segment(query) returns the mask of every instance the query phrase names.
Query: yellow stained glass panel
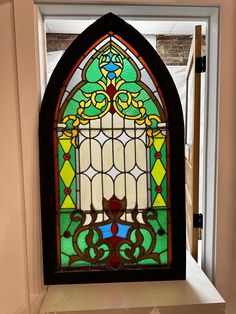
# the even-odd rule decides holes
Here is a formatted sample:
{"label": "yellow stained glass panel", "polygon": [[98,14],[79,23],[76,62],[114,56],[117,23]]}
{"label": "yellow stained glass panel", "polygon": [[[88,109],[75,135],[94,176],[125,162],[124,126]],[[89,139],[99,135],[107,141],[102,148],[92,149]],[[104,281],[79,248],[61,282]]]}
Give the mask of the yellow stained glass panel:
{"label": "yellow stained glass panel", "polygon": [[69,187],[75,175],[75,173],[69,161],[66,160],[63,165],[61,170],[60,175],[62,179],[66,186],[67,187]]}
{"label": "yellow stained glass panel", "polygon": [[159,206],[157,207],[166,206],[166,204],[161,194],[159,193],[158,193],[153,204],[153,206]]}
{"label": "yellow stained glass panel", "polygon": [[157,160],[156,161],[154,165],[151,173],[154,179],[157,184],[157,185],[161,185],[163,179],[166,173],[166,171],[161,161],[159,159]]}
{"label": "yellow stained glass panel", "polygon": [[63,134],[64,135],[60,136],[59,141],[65,153],[68,153],[70,150],[72,144],[71,143],[71,139],[65,135]]}
{"label": "yellow stained glass panel", "polygon": [[163,145],[165,141],[165,136],[164,138],[162,134],[159,134],[158,136],[154,138],[154,142],[153,144],[157,152],[159,152],[161,150],[162,146]]}
{"label": "yellow stained glass panel", "polygon": [[75,208],[75,206],[70,196],[68,194],[65,198],[65,201],[64,199],[62,206],[60,207],[64,209],[71,208]]}

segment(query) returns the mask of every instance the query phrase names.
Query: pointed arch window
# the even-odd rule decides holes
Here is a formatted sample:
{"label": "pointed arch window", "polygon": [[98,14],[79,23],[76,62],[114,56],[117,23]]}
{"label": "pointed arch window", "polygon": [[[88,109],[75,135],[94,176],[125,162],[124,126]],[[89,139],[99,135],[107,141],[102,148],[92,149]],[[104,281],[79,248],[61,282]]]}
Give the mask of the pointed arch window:
{"label": "pointed arch window", "polygon": [[183,125],[180,101],[173,82],[167,70],[158,55],[138,32],[118,17],[110,13],[102,17],[77,38],[65,53],[54,71],[46,90],[40,113],[40,157],[43,242],[45,284],[108,281],[185,279],[185,231]]}

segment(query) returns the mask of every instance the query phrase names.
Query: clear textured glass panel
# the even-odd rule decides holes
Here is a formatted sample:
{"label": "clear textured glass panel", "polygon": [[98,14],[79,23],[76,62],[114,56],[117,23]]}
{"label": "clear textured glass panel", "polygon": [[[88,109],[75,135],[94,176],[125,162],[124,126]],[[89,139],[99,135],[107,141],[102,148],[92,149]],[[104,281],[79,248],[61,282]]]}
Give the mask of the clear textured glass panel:
{"label": "clear textured glass panel", "polygon": [[155,92],[154,94],[157,99],[163,108],[163,104],[159,94],[157,93],[159,92]]}
{"label": "clear textured glass panel", "polygon": [[146,209],[148,207],[147,204],[147,176],[148,175],[144,174],[140,176],[137,181],[137,200],[138,208],[141,209]]}
{"label": "clear textured glass panel", "polygon": [[103,192],[102,175],[100,174],[96,174],[92,181],[92,204],[94,209],[97,210],[101,210],[103,209],[102,200],[103,196]]}
{"label": "clear textured glass panel", "polygon": [[90,132],[90,125],[88,124],[80,124],[79,127],[80,130],[78,131],[80,132],[79,135],[82,134],[84,137],[89,138],[91,130]]}
{"label": "clear textured glass panel", "polygon": [[105,142],[103,147],[102,150],[103,169],[104,172],[106,172],[110,170],[112,168],[113,164],[113,158],[112,145],[112,141],[110,140],[106,142]]}
{"label": "clear textured glass panel", "polygon": [[106,200],[109,200],[114,194],[114,182],[109,175],[103,174],[103,195]]}
{"label": "clear textured glass panel", "polygon": [[151,78],[146,69],[143,68],[140,72],[141,74],[141,78],[142,82],[143,82],[149,87],[152,92],[155,92],[157,88],[155,86]]}
{"label": "clear textured glass panel", "polygon": [[125,131],[129,137],[133,138],[135,137],[135,133],[134,129],[135,127],[134,123],[135,124],[134,120],[125,119]]}
{"label": "clear textured glass panel", "polygon": [[101,222],[105,221],[105,218],[103,213],[98,213],[97,216],[95,223]]}
{"label": "clear textured glass panel", "polygon": [[111,113],[107,113],[102,119],[101,122],[102,120],[102,128],[105,135],[111,138],[112,136],[112,117]]}
{"label": "clear textured glass panel", "polygon": [[114,164],[118,171],[123,171],[125,170],[124,161],[124,156],[125,152],[124,151],[124,147],[123,143],[117,140],[113,140],[113,144]]}
{"label": "clear textured glass panel", "polygon": [[127,51],[127,47],[123,44],[120,42],[121,41],[116,38],[112,36],[111,38],[114,43],[119,44],[117,45],[125,51],[126,49]]}
{"label": "clear textured glass panel", "polygon": [[146,136],[145,125],[146,124],[142,124],[140,125],[136,123],[135,124],[135,134],[137,138],[143,137],[141,136],[144,135]]}
{"label": "clear textured glass panel", "polygon": [[65,91],[64,95],[63,95],[60,105],[61,107],[62,105],[69,94],[69,92]]}
{"label": "clear textured glass panel", "polygon": [[111,138],[107,137],[102,131],[94,138],[102,145],[109,139]]}
{"label": "clear textured glass panel", "polygon": [[102,151],[100,143],[95,140],[92,139],[91,142],[91,159],[91,164],[92,166],[95,170],[100,171],[102,170],[102,155],[101,157]]}
{"label": "clear textured glass panel", "polygon": [[144,224],[145,223],[143,219],[143,215],[144,214],[140,213],[137,215],[137,219],[139,223]]}
{"label": "clear textured glass panel", "polygon": [[114,113],[113,116],[113,137],[115,138],[119,137],[122,133],[123,130],[122,130],[124,126],[124,119],[121,117],[116,113]]}
{"label": "clear textured glass panel", "polygon": [[86,211],[90,211],[91,203],[91,183],[89,179],[86,175],[81,174],[80,177],[80,184],[81,188],[80,193],[81,206],[81,210]]}
{"label": "clear textured glass panel", "polygon": [[126,194],[124,193],[126,192],[125,189],[126,185],[125,178],[125,174],[121,174],[117,176],[114,183],[115,189],[115,195],[118,199],[122,199],[124,198]]}
{"label": "clear textured glass panel", "polygon": [[134,209],[136,204],[136,182],[135,178],[131,175],[130,174],[126,174],[126,190],[127,204],[127,208],[130,209]]}
{"label": "clear textured glass panel", "polygon": [[133,169],[135,165],[135,140],[131,140],[126,144],[125,149],[125,168],[127,172],[131,171],[131,169]]}
{"label": "clear textured glass panel", "polygon": [[87,214],[85,217],[85,220],[84,225],[89,225],[91,223],[92,219],[91,215]]}
{"label": "clear textured glass panel", "polygon": [[90,137],[92,138],[96,137],[99,134],[100,130],[100,119],[94,119],[96,120],[91,120],[90,123],[90,130],[91,128]]}
{"label": "clear textured glass panel", "polygon": [[127,213],[126,216],[126,221],[129,222],[133,223],[132,214],[131,213]]}
{"label": "clear textured glass panel", "polygon": [[120,141],[125,145],[128,141],[132,140],[130,138],[126,133],[127,132],[121,132],[123,133],[119,136],[118,140],[119,138],[119,142]]}
{"label": "clear textured glass panel", "polygon": [[145,145],[141,140],[137,139],[135,140],[136,150],[136,160],[138,167],[142,170],[146,171],[147,166],[146,165],[147,162],[146,157],[146,151],[147,149]]}
{"label": "clear textured glass panel", "polygon": [[89,167],[91,162],[90,157],[90,140],[88,139],[86,140],[84,140],[80,146],[79,151],[80,159],[79,157],[80,163],[80,170],[81,172],[84,171]]}
{"label": "clear textured glass panel", "polygon": [[95,49],[98,50],[102,47],[108,42],[110,41],[110,37],[106,37],[105,39],[98,44],[96,45]]}
{"label": "clear textured glass panel", "polygon": [[66,89],[69,93],[81,80],[82,69],[81,71],[81,69],[77,68],[69,82],[66,88]]}
{"label": "clear textured glass panel", "polygon": [[94,54],[96,52],[94,48],[93,50],[90,51],[80,64],[79,66],[82,70],[86,64]]}
{"label": "clear textured glass panel", "polygon": [[138,67],[140,69],[143,67],[142,63],[139,61],[131,51],[127,49],[126,53],[130,56],[128,57],[131,57],[132,61],[133,59],[135,63]]}

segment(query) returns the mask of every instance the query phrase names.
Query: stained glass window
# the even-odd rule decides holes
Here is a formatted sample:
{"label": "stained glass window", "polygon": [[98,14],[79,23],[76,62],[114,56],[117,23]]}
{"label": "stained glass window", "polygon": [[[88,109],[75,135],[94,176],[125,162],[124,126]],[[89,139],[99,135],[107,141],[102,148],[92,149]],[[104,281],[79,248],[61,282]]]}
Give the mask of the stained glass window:
{"label": "stained glass window", "polygon": [[[96,22],[77,38],[62,58],[52,76],[47,88],[42,106],[40,120],[42,216],[44,243],[44,265],[45,281],[51,283],[105,281],[164,279],[183,279],[185,272],[184,217],[183,140],[178,134],[182,132],[181,108],[176,91],[166,69],[155,52],[153,61],[148,60],[154,55],[152,49],[142,36],[122,20],[112,14],[107,14]],[[143,55],[143,45],[149,47]],[[161,87],[160,81],[165,83],[167,87]],[[168,88],[172,96],[168,97]],[[169,98],[174,102],[169,104]],[[172,165],[178,163],[177,167]]]}

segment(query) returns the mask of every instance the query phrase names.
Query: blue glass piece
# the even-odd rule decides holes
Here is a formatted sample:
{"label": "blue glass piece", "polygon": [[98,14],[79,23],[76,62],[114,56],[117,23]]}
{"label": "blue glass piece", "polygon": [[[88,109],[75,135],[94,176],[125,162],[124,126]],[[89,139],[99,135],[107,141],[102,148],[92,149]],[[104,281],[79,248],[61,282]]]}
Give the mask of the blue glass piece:
{"label": "blue glass piece", "polygon": [[104,65],[104,68],[108,71],[114,71],[118,69],[119,67],[112,62],[107,63],[109,64]]}
{"label": "blue glass piece", "polygon": [[108,72],[108,75],[107,75],[109,79],[111,79],[112,80],[115,76],[114,72]]}
{"label": "blue glass piece", "polygon": [[106,224],[108,225],[98,226],[98,227],[102,233],[104,239],[114,236],[113,235],[111,231],[111,228],[112,224]]}
{"label": "blue glass piece", "polygon": [[118,222],[118,233],[116,235],[117,237],[126,238],[127,236],[128,231],[130,228],[131,227],[126,225],[120,224]]}

